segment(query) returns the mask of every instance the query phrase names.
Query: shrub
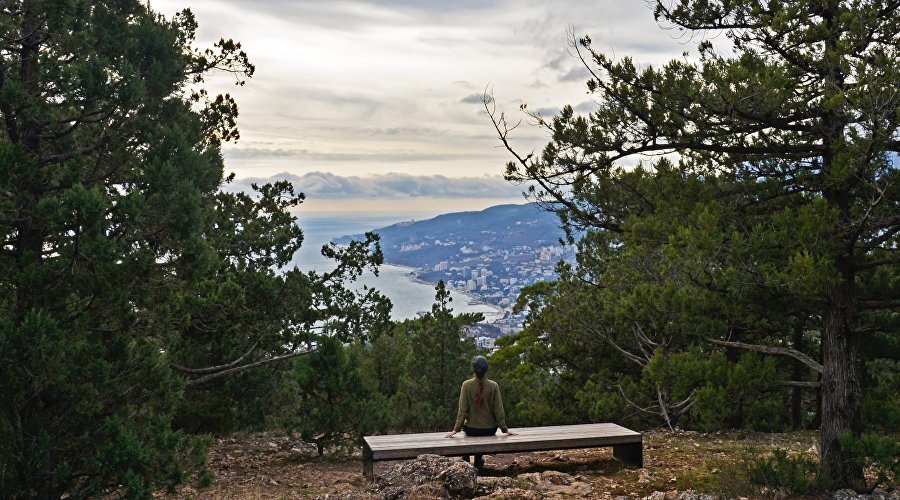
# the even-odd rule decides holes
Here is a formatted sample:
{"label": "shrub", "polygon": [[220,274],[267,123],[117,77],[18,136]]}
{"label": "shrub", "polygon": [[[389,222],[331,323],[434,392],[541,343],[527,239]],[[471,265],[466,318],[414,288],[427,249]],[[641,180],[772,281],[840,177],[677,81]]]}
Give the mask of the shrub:
{"label": "shrub", "polygon": [[846,433],[841,439],[841,446],[846,450],[857,457],[862,463],[860,465],[874,473],[875,477],[875,483],[873,487],[886,482],[895,483],[900,479],[900,442],[897,435],[881,435],[870,433],[856,438]]}
{"label": "shrub", "polygon": [[790,457],[785,449],[775,449],[771,456],[755,458],[751,460],[748,470],[751,482],[774,489],[782,490],[791,495],[806,495],[812,491],[814,484],[814,477],[817,465],[815,461],[804,457]]}

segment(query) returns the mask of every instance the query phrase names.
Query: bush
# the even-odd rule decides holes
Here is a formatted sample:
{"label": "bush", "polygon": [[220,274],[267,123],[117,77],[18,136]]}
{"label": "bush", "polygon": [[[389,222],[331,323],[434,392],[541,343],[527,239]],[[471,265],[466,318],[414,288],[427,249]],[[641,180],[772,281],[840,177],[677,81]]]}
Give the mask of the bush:
{"label": "bush", "polygon": [[748,470],[751,482],[774,489],[779,489],[791,495],[806,495],[812,491],[814,484],[814,479],[817,465],[815,461],[805,457],[790,457],[785,449],[775,449],[770,457],[752,458]]}
{"label": "bush", "polygon": [[862,467],[871,471],[875,476],[875,486],[886,483],[896,483],[900,478],[900,441],[897,435],[881,435],[870,433],[856,438],[850,435],[844,435],[841,439],[841,446],[860,460]]}

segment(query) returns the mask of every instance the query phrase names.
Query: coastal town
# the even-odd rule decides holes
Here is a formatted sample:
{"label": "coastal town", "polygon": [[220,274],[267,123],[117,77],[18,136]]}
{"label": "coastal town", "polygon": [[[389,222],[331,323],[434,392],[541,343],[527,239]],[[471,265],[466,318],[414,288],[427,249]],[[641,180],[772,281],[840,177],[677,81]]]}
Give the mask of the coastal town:
{"label": "coastal town", "polygon": [[471,297],[474,302],[480,302],[497,307],[502,315],[501,319],[485,322],[474,327],[470,333],[476,337],[479,347],[493,348],[496,337],[520,331],[524,320],[524,312],[514,313],[513,306],[523,288],[536,282],[556,279],[555,267],[559,261],[573,262],[574,258],[574,247],[555,245],[534,248],[526,245],[519,245],[511,248],[497,248],[483,247],[480,252],[462,253],[457,258],[441,261],[417,274],[418,279],[433,283],[442,280],[450,287]]}
{"label": "coastal town", "polygon": [[496,309],[497,315],[488,315],[486,320],[470,327],[467,332],[481,348],[492,349],[496,338],[521,331],[525,312],[513,313],[513,307],[522,289],[539,281],[554,280],[557,276],[556,266],[561,262],[574,263],[575,249],[574,245],[563,244],[565,237],[554,216],[531,205],[504,205],[490,208],[484,211],[447,214],[428,220],[402,222],[374,231],[380,235],[386,263],[412,267],[412,279],[433,284],[443,280],[448,287],[469,297],[471,304],[486,304]]}

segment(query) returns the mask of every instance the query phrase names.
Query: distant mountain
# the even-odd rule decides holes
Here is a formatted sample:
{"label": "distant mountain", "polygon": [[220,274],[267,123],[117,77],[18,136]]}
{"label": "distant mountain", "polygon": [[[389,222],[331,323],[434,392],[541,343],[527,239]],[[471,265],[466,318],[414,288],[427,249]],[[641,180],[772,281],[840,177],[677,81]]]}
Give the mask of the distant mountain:
{"label": "distant mountain", "polygon": [[[380,235],[386,262],[426,269],[430,269],[444,260],[450,263],[468,261],[481,255],[521,247],[537,248],[557,245],[564,234],[555,215],[541,209],[534,204],[509,204],[490,207],[484,210],[443,214],[428,220],[401,222],[373,230]],[[346,243],[353,239],[360,239],[363,235],[351,235],[336,239],[335,243]]]}

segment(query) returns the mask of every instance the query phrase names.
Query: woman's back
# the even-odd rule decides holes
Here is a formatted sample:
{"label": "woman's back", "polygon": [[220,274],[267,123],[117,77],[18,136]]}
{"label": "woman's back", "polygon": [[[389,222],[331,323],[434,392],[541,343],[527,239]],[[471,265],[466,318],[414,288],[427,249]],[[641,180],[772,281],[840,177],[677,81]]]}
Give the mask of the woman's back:
{"label": "woman's back", "polygon": [[465,381],[462,385],[460,393],[459,408],[455,429],[460,430],[463,425],[473,428],[485,429],[499,427],[503,432],[507,432],[504,409],[498,383],[485,377],[475,377]]}

